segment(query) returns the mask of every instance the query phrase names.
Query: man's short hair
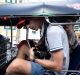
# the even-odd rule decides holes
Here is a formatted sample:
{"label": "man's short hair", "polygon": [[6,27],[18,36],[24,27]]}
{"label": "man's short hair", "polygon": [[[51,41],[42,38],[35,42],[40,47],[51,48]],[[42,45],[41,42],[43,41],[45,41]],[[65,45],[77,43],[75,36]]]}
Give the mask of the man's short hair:
{"label": "man's short hair", "polygon": [[56,16],[54,17],[49,17],[50,22],[56,22],[60,23],[69,22],[69,20],[73,22],[74,22],[80,17],[72,16]]}

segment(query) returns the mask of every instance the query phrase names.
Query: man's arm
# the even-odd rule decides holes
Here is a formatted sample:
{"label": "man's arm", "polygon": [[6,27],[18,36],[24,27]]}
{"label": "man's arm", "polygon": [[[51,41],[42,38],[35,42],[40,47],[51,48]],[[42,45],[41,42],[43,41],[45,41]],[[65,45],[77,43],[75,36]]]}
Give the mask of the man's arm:
{"label": "man's arm", "polygon": [[[64,56],[62,48],[61,50],[57,50],[56,52],[51,53],[51,57],[50,60],[44,59],[40,59],[36,58],[35,61],[36,63],[40,64],[47,69],[54,71],[60,72],[62,70],[63,66],[63,60]],[[34,53],[32,49],[30,49],[30,55],[31,53],[30,58],[32,61],[34,58]]]}
{"label": "man's arm", "polygon": [[44,59],[46,60],[36,59],[35,58],[35,62],[39,63],[40,64],[44,67],[50,70],[60,72],[62,70],[63,66],[63,58],[64,54],[63,56],[63,50],[59,50],[59,51],[52,53],[51,54],[51,59],[49,60]]}

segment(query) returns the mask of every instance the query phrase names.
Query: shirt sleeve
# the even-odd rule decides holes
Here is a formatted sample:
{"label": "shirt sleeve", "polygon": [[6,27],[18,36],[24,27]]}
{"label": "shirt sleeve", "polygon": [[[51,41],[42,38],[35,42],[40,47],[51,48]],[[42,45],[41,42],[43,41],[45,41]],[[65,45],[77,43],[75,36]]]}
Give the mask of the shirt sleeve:
{"label": "shirt sleeve", "polygon": [[47,38],[49,49],[50,52],[53,52],[58,50],[63,49],[62,40],[61,31],[56,30],[52,31],[52,30],[47,33]]}

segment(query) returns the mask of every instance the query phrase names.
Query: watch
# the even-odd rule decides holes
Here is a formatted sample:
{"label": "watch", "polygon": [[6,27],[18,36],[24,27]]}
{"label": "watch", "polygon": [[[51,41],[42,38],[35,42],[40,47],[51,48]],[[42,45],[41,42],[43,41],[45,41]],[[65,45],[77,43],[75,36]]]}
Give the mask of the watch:
{"label": "watch", "polygon": [[31,60],[34,62],[35,62],[35,59]]}

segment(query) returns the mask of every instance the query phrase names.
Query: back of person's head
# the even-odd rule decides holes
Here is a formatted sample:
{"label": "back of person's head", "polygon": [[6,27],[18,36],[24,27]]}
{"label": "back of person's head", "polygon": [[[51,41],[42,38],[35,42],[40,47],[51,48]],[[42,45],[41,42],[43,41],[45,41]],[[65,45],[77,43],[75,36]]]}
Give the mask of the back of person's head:
{"label": "back of person's head", "polygon": [[74,22],[80,17],[70,16],[55,16],[53,17],[49,17],[50,22],[54,22],[63,23],[71,21]]}
{"label": "back of person's head", "polygon": [[21,46],[26,45],[28,47],[29,47],[28,42],[27,40],[22,40],[17,46],[18,50],[19,48],[20,50]]}
{"label": "back of person's head", "polygon": [[[62,23],[66,23],[75,22],[77,21],[79,17],[75,16],[62,16],[58,18],[58,22]],[[62,25],[64,29],[70,26],[71,25],[73,24],[69,24],[70,25]],[[75,25],[73,25],[73,26],[74,26]]]}

